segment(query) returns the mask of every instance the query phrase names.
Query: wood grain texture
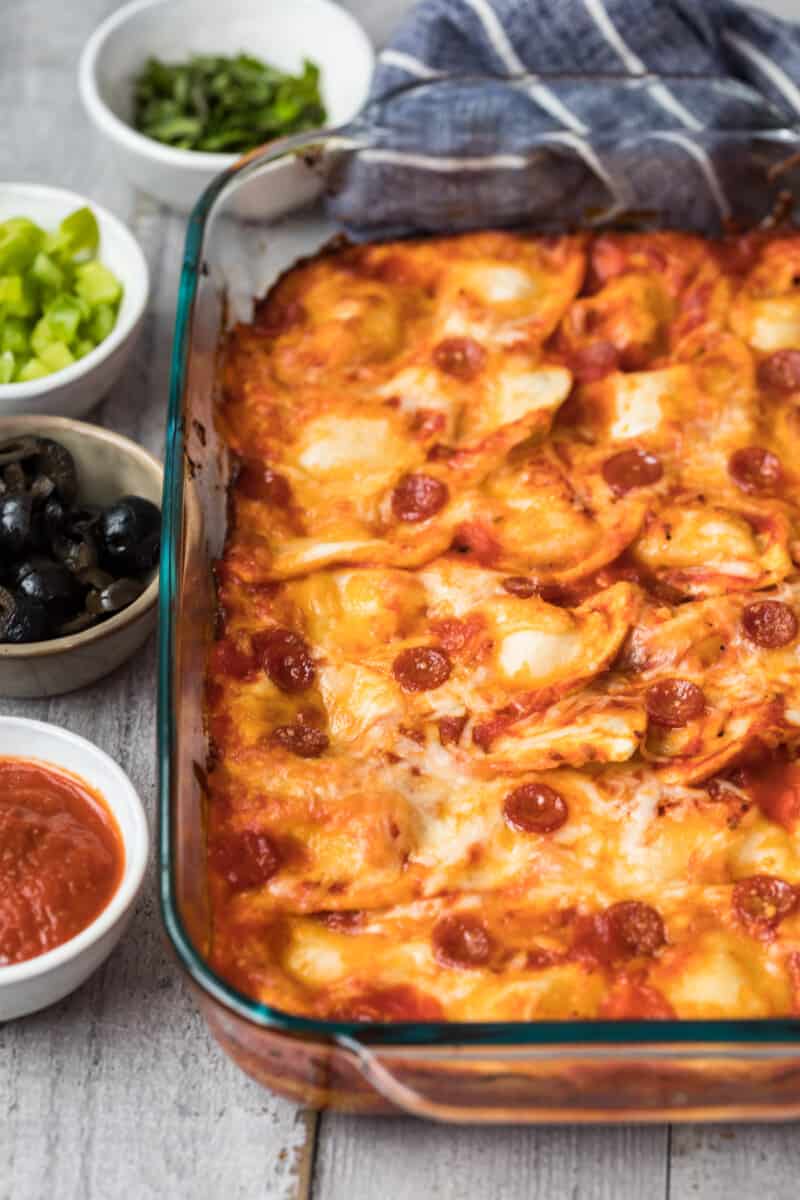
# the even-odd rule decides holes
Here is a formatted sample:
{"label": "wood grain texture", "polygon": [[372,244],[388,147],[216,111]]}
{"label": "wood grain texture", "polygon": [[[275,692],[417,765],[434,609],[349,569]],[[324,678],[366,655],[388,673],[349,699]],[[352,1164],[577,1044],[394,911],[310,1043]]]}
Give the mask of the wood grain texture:
{"label": "wood grain texture", "polygon": [[411,1120],[362,1119],[323,1115],[314,1178],[313,1197],[328,1200],[417,1200],[421,1197],[435,1197],[439,1200],[585,1200],[659,1200],[666,1195],[667,1165],[667,1132],[665,1127],[578,1128],[574,1127],[488,1129],[431,1125]]}
{"label": "wood grain texture", "polygon": [[[800,1170],[800,1145],[793,1128],[760,1126],[675,1128],[606,1128],[488,1129],[442,1127],[407,1121],[312,1115],[255,1087],[212,1044],[161,933],[152,867],[133,924],[117,951],[87,985],[55,1009],[0,1027],[0,1200],[294,1200],[414,1200],[425,1195],[441,1200],[688,1200],[796,1200]],[[162,452],[170,346],[185,222],[130,192],[90,130],[77,98],[75,72],[79,50],[92,28],[119,4],[113,0],[5,0],[11,11],[0,46],[0,178],[50,182],[82,191],[127,219],[145,249],[152,274],[151,301],[139,349],[125,376],[94,418],[140,441],[157,454]],[[53,721],[97,741],[130,773],[155,823],[154,652],[152,642],[134,662],[89,690],[48,702],[0,702],[0,710]],[[381,42],[409,5],[409,0],[347,0],[374,37]],[[795,12],[798,0],[768,0],[772,10]]]}

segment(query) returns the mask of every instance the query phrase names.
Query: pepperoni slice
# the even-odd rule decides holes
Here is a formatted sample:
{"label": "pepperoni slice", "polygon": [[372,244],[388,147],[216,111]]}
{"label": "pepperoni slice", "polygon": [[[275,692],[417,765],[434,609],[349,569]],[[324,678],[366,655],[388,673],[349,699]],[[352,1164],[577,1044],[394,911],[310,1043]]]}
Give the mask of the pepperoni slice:
{"label": "pepperoni slice", "polygon": [[671,678],[659,681],[648,688],[645,694],[645,700],[647,711],[651,719],[658,724],[670,727],[680,727],[700,717],[705,709],[705,699],[703,691],[689,680],[678,678]]}
{"label": "pepperoni slice", "polygon": [[477,916],[467,913],[450,915],[439,920],[433,929],[432,938],[434,956],[441,965],[450,968],[473,969],[485,966],[489,961],[493,947],[492,939],[485,925]]}
{"label": "pepperoni slice", "polygon": [[546,784],[531,782],[518,787],[508,794],[504,802],[503,811],[506,822],[518,832],[542,834],[553,832],[565,824],[569,815],[567,803],[559,792]]}
{"label": "pepperoni slice", "polygon": [[248,499],[263,501],[275,507],[286,508],[291,504],[292,498],[291,486],[284,476],[261,462],[250,460],[246,460],[241,463],[236,482],[237,490]]}
{"label": "pepperoni slice", "polygon": [[758,378],[761,385],[775,390],[789,393],[800,389],[800,350],[784,349],[774,353],[762,361],[758,370]]}
{"label": "pepperoni slice", "polygon": [[229,832],[213,842],[210,856],[214,868],[222,875],[233,890],[240,891],[263,885],[276,873],[280,866],[280,856],[274,841],[265,833],[248,830],[240,832]]}
{"label": "pepperoni slice", "polygon": [[607,909],[606,914],[614,941],[624,957],[634,957],[642,955],[651,956],[667,941],[663,921],[657,910],[649,905],[638,901],[622,901]]}
{"label": "pepperoni slice", "polygon": [[781,481],[783,473],[780,461],[777,456],[767,449],[757,446],[748,446],[735,451],[729,459],[728,468],[729,474],[740,489],[748,493],[767,492],[775,489]]}
{"label": "pepperoni slice", "polygon": [[440,742],[442,746],[457,744],[466,725],[468,718],[466,714],[459,716],[442,717],[438,722],[439,736]]}
{"label": "pepperoni slice", "polygon": [[610,488],[618,495],[623,495],[636,488],[655,484],[662,478],[663,470],[659,457],[635,447],[621,452],[606,460],[602,468],[603,477]]}
{"label": "pepperoni slice", "polygon": [[324,731],[314,726],[298,722],[294,724],[276,727],[272,734],[272,740],[286,750],[301,758],[316,758],[321,756],[329,746],[329,739]]}
{"label": "pepperoni slice", "polygon": [[800,897],[796,888],[781,878],[765,874],[760,874],[739,880],[734,886],[732,900],[734,911],[745,924],[765,930],[775,929],[783,919],[791,914],[797,908]]}
{"label": "pepperoni slice", "polygon": [[743,630],[748,639],[765,648],[779,648],[787,645],[794,640],[798,632],[798,622],[793,610],[786,604],[779,601],[767,600],[751,604],[744,609],[741,622]]}
{"label": "pepperoni slice", "polygon": [[271,681],[284,693],[295,694],[307,690],[314,682],[316,671],[308,643],[298,634],[286,628],[278,627],[253,635],[253,647]]}
{"label": "pepperoni slice", "polygon": [[619,353],[616,347],[612,342],[605,340],[598,340],[577,349],[570,354],[568,364],[573,376],[581,383],[593,382],[603,378],[616,370],[619,363]]}
{"label": "pepperoni slice", "polygon": [[423,473],[405,474],[398,482],[393,491],[391,501],[392,511],[397,520],[409,523],[417,523],[428,519],[440,511],[449,500],[449,492],[446,484],[438,479]]}
{"label": "pepperoni slice", "polygon": [[409,985],[398,984],[390,987],[372,987],[349,999],[342,1001],[328,1011],[327,1016],[333,1020],[374,1022],[439,1021],[444,1019],[445,1014],[438,1001]]}
{"label": "pepperoni slice", "polygon": [[463,381],[471,381],[481,372],[485,364],[487,355],[483,346],[470,337],[449,337],[438,343],[433,352],[433,359],[436,366],[446,373]]}
{"label": "pepperoni slice", "polygon": [[417,692],[434,690],[446,682],[451,673],[451,661],[445,650],[430,646],[420,646],[407,648],[395,658],[392,669],[394,676],[405,692]]}

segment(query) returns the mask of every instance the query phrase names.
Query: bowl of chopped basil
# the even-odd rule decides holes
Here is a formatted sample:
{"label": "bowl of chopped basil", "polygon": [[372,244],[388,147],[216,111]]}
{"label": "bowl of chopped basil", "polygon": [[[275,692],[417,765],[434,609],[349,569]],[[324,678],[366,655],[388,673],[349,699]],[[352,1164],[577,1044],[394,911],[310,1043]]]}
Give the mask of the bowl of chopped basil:
{"label": "bowl of chopped basil", "polygon": [[209,182],[242,155],[281,136],[347,123],[359,110],[367,96],[374,58],[368,37],[353,16],[331,0],[193,0],[133,0],[103,22],[86,44],[79,65],[79,90],[88,115],[132,183],[173,208],[188,212]]}

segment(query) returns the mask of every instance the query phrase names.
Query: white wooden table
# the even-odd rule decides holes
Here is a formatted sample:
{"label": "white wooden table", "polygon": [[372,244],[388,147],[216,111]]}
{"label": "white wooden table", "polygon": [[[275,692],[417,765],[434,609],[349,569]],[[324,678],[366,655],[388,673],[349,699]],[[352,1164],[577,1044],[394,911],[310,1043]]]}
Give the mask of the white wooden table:
{"label": "white wooden table", "polygon": [[[164,941],[152,869],[131,930],[104,968],[74,996],[50,1011],[0,1027],[0,1200],[285,1200],[312,1196],[317,1200],[468,1200],[684,1200],[795,1200],[800,1194],[800,1140],[792,1126],[467,1129],[431,1126],[409,1120],[316,1116],[260,1090],[229,1062],[210,1039]],[[152,299],[136,359],[95,418],[162,453],[172,326],[185,222],[128,189],[100,148],[81,110],[75,86],[76,62],[87,35],[119,0],[2,0],[0,44],[0,178],[60,184],[85,193],[125,217],[144,248],[152,274]],[[90,737],[112,754],[132,776],[155,822],[155,656],[152,644],[127,667],[91,689],[49,702],[0,702],[0,710],[54,721]],[[380,42],[408,0],[348,0]],[[768,7],[800,16],[800,0],[769,0]]]}

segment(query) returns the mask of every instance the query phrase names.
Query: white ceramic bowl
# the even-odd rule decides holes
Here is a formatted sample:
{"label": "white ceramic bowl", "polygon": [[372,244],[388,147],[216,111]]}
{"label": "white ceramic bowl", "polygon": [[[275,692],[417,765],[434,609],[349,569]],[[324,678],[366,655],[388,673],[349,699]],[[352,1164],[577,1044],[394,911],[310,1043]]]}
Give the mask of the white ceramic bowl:
{"label": "white ceramic bowl", "polygon": [[148,825],[140,798],[127,776],[111,758],[90,742],[66,730],[50,724],[22,718],[0,716],[0,753],[37,761],[72,772],[101,794],[116,819],[124,843],[125,861],[121,882],[107,906],[91,924],[67,942],[35,958],[16,964],[0,966],[0,1022],[22,1016],[57,1002],[83,983],[106,958],[119,940],[132,914],[147,864],[149,841]]}
{"label": "white ceramic bowl", "polygon": [[112,149],[124,174],[139,188],[172,207],[187,213],[214,177],[237,160],[237,155],[174,149],[142,135],[132,127],[133,81],[151,55],[166,61],[182,61],[197,53],[233,55],[243,50],[285,71],[300,71],[304,57],[314,60],[321,69],[321,89],[330,127],[346,123],[359,111],[367,96],[375,56],[367,36],[351,13],[329,0],[133,0],[104,21],[86,43],[79,65],[79,90],[88,115]]}
{"label": "white ceramic bowl", "polygon": [[45,377],[27,382],[0,385],[0,415],[20,413],[42,413],[72,417],[84,414],[96,405],[110,389],[123,370],[135,346],[148,298],[149,282],[147,263],[135,238],[120,220],[86,197],[66,190],[33,184],[0,182],[0,221],[16,216],[26,216],[47,230],[55,229],[63,218],[80,206],[89,206],[97,219],[100,231],[99,259],[119,277],[124,289],[116,324],[110,334],[88,354],[66,368]]}

